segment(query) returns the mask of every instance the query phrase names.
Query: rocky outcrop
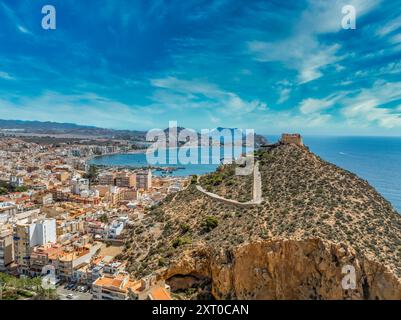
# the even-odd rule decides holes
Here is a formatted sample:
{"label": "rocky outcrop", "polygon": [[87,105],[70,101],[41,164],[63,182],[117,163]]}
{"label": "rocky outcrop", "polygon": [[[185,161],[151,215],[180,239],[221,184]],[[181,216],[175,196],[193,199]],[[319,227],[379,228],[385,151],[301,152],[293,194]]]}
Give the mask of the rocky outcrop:
{"label": "rocky outcrop", "polygon": [[[177,275],[201,279],[209,278],[212,285],[212,295],[217,299],[401,299],[401,283],[396,277],[380,264],[358,255],[352,248],[341,245],[336,245],[317,239],[305,240],[279,240],[259,241],[238,246],[230,251],[218,250],[211,250],[207,248],[195,248],[191,250],[184,250],[181,256],[172,262],[163,275],[167,281]],[[342,272],[343,267],[348,265],[355,267],[356,289],[343,289],[342,282],[346,274]],[[194,282],[188,281],[188,287]],[[185,282],[181,281],[181,289]]]}

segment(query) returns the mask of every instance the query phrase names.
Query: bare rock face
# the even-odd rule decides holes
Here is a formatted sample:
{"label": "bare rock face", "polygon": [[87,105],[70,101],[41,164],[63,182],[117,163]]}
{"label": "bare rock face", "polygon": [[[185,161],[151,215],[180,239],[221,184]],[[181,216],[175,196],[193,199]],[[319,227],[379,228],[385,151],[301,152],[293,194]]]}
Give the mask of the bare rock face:
{"label": "bare rock face", "polygon": [[[206,248],[184,251],[180,258],[171,263],[169,268],[163,273],[163,278],[170,279],[177,275],[190,275],[190,277],[209,278],[212,284],[212,295],[217,299],[401,299],[401,283],[396,277],[380,264],[358,255],[349,247],[327,243],[319,239],[298,240],[279,240],[259,241],[242,245],[235,248],[230,252],[219,250],[212,252]],[[342,282],[346,274],[342,272],[342,268],[347,265],[354,267],[356,276],[356,289],[343,289]]]}

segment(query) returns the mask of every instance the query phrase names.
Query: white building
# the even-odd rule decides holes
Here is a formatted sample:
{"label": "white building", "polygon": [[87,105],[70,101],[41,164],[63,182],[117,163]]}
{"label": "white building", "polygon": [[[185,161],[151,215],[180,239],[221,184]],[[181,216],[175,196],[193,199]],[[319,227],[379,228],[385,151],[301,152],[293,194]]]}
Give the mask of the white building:
{"label": "white building", "polygon": [[83,193],[89,192],[89,179],[77,178],[72,180],[72,190],[73,194],[80,195]]}
{"label": "white building", "polygon": [[19,266],[20,272],[27,273],[29,269],[30,263],[30,257],[31,249],[36,246],[40,246],[49,243],[56,243],[57,238],[56,233],[56,219],[43,219],[32,223],[27,224],[17,223],[14,229],[14,238],[15,260]]}
{"label": "white building", "polygon": [[117,238],[122,232],[124,228],[124,222],[116,220],[114,220],[111,224],[108,229],[108,238],[113,239]]}
{"label": "white building", "polygon": [[13,202],[0,202],[0,223],[5,223],[11,218],[18,212],[18,208],[16,204]]}

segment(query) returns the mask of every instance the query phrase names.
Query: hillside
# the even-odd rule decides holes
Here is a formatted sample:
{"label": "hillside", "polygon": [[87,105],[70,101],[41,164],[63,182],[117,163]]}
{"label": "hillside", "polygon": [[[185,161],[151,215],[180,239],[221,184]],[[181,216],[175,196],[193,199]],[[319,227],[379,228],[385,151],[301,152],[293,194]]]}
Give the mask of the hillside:
{"label": "hillside", "polygon": [[[261,151],[256,154],[260,164],[264,202],[260,205],[240,206],[213,199],[197,190],[194,185],[167,199],[159,206],[150,210],[144,220],[138,221],[132,230],[132,238],[126,245],[124,256],[129,262],[130,271],[138,277],[151,273],[157,273],[168,281],[179,297],[184,298],[253,299],[378,299],[401,298],[401,218],[388,201],[381,196],[365,181],[353,174],[324,161],[312,153],[307,148],[294,145],[279,145],[268,151]],[[341,268],[346,265],[355,266],[357,277],[357,290],[343,290],[341,286]],[[229,186],[236,193],[248,193],[252,186],[234,181]]]}
{"label": "hillside", "polygon": [[252,190],[253,176],[251,175],[242,176],[238,175],[235,175],[235,164],[228,164],[220,167],[214,172],[209,174],[203,175],[200,179],[200,185],[208,191],[219,195],[225,198],[230,199],[237,200],[241,202],[246,202],[252,200]]}

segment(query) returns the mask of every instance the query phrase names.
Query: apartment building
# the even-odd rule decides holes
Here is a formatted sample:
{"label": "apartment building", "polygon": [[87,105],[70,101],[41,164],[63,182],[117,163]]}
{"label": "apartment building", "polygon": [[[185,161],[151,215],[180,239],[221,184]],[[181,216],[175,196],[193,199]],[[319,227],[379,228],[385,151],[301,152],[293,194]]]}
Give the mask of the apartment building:
{"label": "apartment building", "polygon": [[0,225],[0,271],[4,271],[6,270],[8,265],[12,263],[14,260],[14,253],[13,236],[13,232],[11,227],[9,228],[4,228],[2,229]]}
{"label": "apartment building", "polygon": [[108,174],[104,174],[100,176],[99,176],[98,180],[100,185],[113,185],[115,184],[115,180],[116,176],[114,173],[106,173]]}
{"label": "apartment building", "polygon": [[57,260],[58,256],[63,250],[63,246],[59,244],[44,244],[46,245],[35,247],[33,248],[30,257],[30,275],[36,276],[41,274],[44,267],[50,265],[54,265]]}
{"label": "apartment building", "polygon": [[72,193],[76,195],[81,195],[81,193],[90,191],[89,190],[89,181],[88,179],[76,178],[78,179],[74,179],[71,181],[72,185]]}
{"label": "apartment building", "polygon": [[124,188],[121,192],[121,201],[128,201],[137,200],[139,197],[139,192],[137,189],[133,189]]}
{"label": "apartment building", "polygon": [[82,247],[78,247],[66,248],[62,253],[58,255],[58,259],[56,263],[54,263],[56,270],[57,274],[60,279],[68,281],[74,280],[74,271],[78,270],[83,266],[89,264],[91,260],[94,256],[96,254],[97,250],[101,248],[101,244],[97,244],[91,245],[87,245]]}
{"label": "apartment building", "polygon": [[122,232],[124,228],[124,223],[120,221],[116,220],[114,220],[109,226],[107,231],[107,235],[109,239],[114,239],[118,237]]}
{"label": "apartment building", "polygon": [[140,281],[131,280],[128,274],[123,273],[116,275],[103,275],[94,282],[92,286],[93,298],[95,300],[130,300],[136,299],[136,293],[141,289],[142,285]]}
{"label": "apartment building", "polygon": [[135,188],[136,186],[136,174],[120,173],[122,174],[118,174],[115,179],[115,185],[119,187],[131,188]]}
{"label": "apartment building", "polygon": [[15,215],[18,211],[18,207],[15,202],[0,202],[0,222],[4,222],[3,223],[7,222],[7,220]]}
{"label": "apartment building", "polygon": [[115,275],[108,275],[104,274],[94,282],[92,286],[93,298],[95,300],[171,300],[170,291],[170,287],[165,284],[164,281],[156,281],[156,276],[151,276],[138,280],[132,280],[127,273],[123,272]]}
{"label": "apartment building", "polygon": [[107,228],[108,230],[107,224],[104,223],[96,220],[87,220],[85,223],[85,229],[88,234],[91,234],[95,236],[98,235],[102,238],[106,237],[107,233],[108,233]]}
{"label": "apartment building", "polygon": [[151,188],[152,186],[152,173],[150,169],[148,170],[136,172],[136,184],[138,189],[142,189],[147,190]]}
{"label": "apartment building", "polygon": [[47,243],[54,243],[57,241],[56,232],[56,219],[43,219],[32,223],[27,224],[17,223],[14,228],[14,240],[15,260],[18,265],[19,271],[24,274],[28,274],[30,266],[30,256],[32,247],[43,245]]}

